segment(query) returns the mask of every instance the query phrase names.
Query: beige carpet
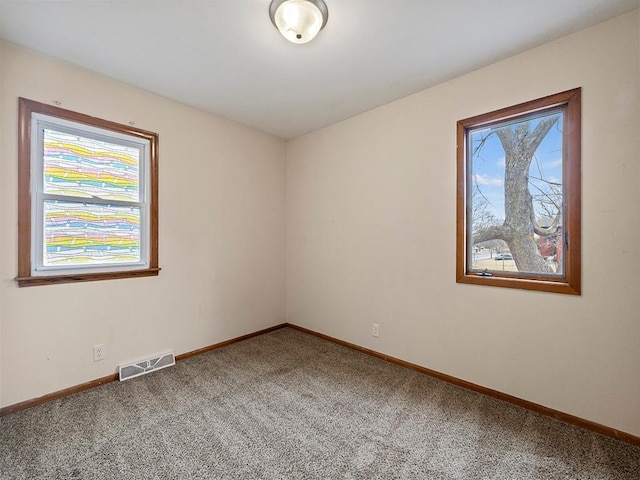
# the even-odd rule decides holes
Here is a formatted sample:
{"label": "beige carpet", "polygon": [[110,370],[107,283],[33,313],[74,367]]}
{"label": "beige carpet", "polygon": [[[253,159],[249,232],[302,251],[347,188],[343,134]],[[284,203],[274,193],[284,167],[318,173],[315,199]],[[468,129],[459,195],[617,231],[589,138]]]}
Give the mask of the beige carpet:
{"label": "beige carpet", "polygon": [[182,361],[177,366],[125,382],[111,384],[0,418],[0,479],[13,479],[474,479],[518,479],[640,480],[640,449],[460,388],[287,328]]}

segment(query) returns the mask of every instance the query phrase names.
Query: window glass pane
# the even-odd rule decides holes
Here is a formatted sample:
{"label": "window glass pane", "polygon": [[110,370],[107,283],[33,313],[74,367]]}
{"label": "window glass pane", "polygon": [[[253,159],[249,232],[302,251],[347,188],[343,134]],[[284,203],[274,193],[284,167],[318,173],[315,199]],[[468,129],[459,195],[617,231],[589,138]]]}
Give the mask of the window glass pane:
{"label": "window glass pane", "polygon": [[471,239],[468,253],[472,271],[505,272],[516,272],[541,276],[562,276],[564,271],[562,249],[563,201],[563,110],[556,110],[485,128],[470,129],[468,139],[470,166],[469,193],[471,228]]}
{"label": "window glass pane", "polygon": [[139,207],[120,206],[44,200],[44,266],[100,265],[133,262],[141,261],[140,244],[141,211]]}
{"label": "window glass pane", "polygon": [[103,141],[63,132],[44,129],[44,192],[48,194],[130,201],[139,201],[140,152],[138,148]]}

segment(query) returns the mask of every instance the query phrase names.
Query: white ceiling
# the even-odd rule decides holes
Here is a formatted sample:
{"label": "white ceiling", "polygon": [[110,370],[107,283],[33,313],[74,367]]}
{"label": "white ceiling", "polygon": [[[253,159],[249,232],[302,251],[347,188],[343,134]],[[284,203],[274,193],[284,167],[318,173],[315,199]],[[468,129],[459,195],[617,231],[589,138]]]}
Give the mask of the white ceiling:
{"label": "white ceiling", "polygon": [[314,41],[304,45],[289,44],[272,25],[268,15],[269,0],[151,1],[0,1],[0,38],[36,51],[286,139],[320,128],[618,15],[638,7],[638,0],[325,0],[330,11],[327,25]]}

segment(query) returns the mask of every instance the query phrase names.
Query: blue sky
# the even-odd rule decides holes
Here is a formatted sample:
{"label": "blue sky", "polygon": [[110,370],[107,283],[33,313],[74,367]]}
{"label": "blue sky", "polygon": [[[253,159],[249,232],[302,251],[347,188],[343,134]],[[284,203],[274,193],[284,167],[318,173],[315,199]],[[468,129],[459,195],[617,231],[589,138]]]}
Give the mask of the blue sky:
{"label": "blue sky", "polygon": [[[504,193],[505,153],[496,134],[490,136],[482,147],[472,159],[471,174],[482,193],[490,203],[489,209],[500,221],[504,220]],[[536,151],[530,170],[530,192],[535,195],[540,193],[539,188],[548,190],[548,185],[534,178],[540,177],[552,182],[562,183],[562,124],[560,119],[551,129]],[[489,129],[478,130],[471,132],[472,150],[476,147],[482,138],[493,131]],[[531,120],[531,130],[538,123],[539,119]]]}

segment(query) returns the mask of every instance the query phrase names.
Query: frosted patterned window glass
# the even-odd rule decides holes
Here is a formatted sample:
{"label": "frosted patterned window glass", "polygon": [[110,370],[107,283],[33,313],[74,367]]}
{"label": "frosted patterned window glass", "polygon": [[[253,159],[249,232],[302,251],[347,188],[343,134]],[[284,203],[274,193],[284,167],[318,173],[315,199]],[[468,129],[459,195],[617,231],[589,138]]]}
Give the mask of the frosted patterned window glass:
{"label": "frosted patterned window glass", "polygon": [[44,266],[88,265],[95,264],[105,265],[140,261],[140,208],[132,206],[121,206],[44,200]]}
{"label": "frosted patterned window glass", "polygon": [[105,199],[110,200],[139,201],[140,197],[139,187],[140,171],[140,149],[125,145],[112,143],[69,133],[44,129],[43,143],[44,151],[44,193],[48,194]]}

